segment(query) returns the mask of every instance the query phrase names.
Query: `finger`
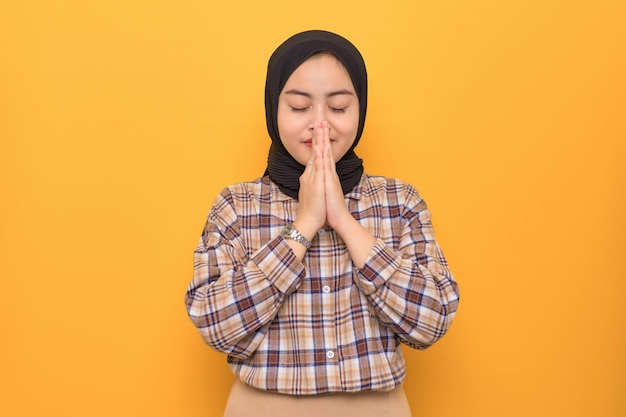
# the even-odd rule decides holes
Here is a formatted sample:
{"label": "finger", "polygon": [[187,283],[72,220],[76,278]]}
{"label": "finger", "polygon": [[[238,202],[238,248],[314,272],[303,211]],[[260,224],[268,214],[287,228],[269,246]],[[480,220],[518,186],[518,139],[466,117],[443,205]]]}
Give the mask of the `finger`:
{"label": "finger", "polygon": [[324,151],[325,167],[335,173],[335,166],[330,139],[330,127],[328,122],[324,122],[324,139],[325,147]]}
{"label": "finger", "polygon": [[323,147],[324,143],[323,128],[321,121],[319,124],[316,124],[314,129],[313,130],[313,147],[317,146],[319,147]]}
{"label": "finger", "polygon": [[330,148],[330,126],[328,122],[326,120],[324,123],[324,140],[326,145]]}
{"label": "finger", "polygon": [[324,169],[329,173],[326,175],[330,181],[332,179],[337,176],[336,171],[336,165],[334,161],[332,156],[332,152],[328,152],[324,159]]}
{"label": "finger", "polygon": [[317,169],[323,169],[323,140],[324,142],[323,135],[323,130],[321,124],[316,126],[314,130],[313,141],[313,157],[314,167]]}
{"label": "finger", "polygon": [[318,145],[319,143],[317,126],[314,126],[311,130],[311,137],[312,141],[311,144],[311,159],[314,160],[315,153],[315,149]]}
{"label": "finger", "polygon": [[325,122],[320,122],[316,127],[316,133],[318,137],[318,141],[319,147],[321,152],[324,157],[326,156],[326,143],[325,130],[326,132],[325,126]]}
{"label": "finger", "polygon": [[306,182],[310,181],[311,178],[313,174],[313,161],[311,158],[305,165],[304,171],[303,172],[299,178],[300,183],[302,187]]}

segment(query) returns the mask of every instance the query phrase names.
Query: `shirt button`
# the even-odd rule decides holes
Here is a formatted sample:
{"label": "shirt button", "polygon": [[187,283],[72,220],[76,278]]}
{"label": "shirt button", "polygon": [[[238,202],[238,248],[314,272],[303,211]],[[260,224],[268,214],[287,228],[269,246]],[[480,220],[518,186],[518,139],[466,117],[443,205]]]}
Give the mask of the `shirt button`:
{"label": "shirt button", "polygon": [[324,290],[322,291],[326,294],[330,293],[330,289],[331,290],[329,286],[325,285],[322,290]]}
{"label": "shirt button", "polygon": [[324,229],[320,229],[318,232],[319,237],[320,236],[322,236],[327,232]]}
{"label": "shirt button", "polygon": [[333,359],[335,355],[336,354],[332,351],[331,350],[327,351],[326,355],[328,359]]}

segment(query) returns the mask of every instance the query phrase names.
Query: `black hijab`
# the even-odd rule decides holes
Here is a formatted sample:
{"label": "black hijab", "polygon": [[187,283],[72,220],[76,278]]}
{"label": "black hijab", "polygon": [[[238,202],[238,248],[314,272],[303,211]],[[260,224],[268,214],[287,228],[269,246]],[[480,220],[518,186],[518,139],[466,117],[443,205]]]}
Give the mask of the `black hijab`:
{"label": "black hijab", "polygon": [[336,164],[336,169],[344,194],[352,190],[358,183],[363,173],[362,160],[355,154],[354,149],[358,143],[363,131],[367,105],[367,75],[364,60],[355,46],[346,39],[334,33],[318,30],[311,30],[294,35],[281,44],[274,52],[270,58],[268,65],[265,92],[265,104],[267,129],[272,141],[268,157],[268,165],[265,173],[286,194],[294,198],[298,198],[299,186],[299,179],[305,168],[290,155],[283,145],[278,132],[277,115],[279,96],[291,74],[306,60],[313,55],[320,52],[330,52],[344,65],[350,77],[359,101],[359,124],[355,140],[352,146]]}

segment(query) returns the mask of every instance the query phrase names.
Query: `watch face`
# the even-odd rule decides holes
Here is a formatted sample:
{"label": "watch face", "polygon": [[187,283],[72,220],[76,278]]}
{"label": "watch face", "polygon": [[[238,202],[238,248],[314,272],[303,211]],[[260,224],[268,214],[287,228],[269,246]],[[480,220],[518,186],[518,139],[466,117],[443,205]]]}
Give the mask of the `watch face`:
{"label": "watch face", "polygon": [[293,231],[293,226],[292,224],[289,224],[285,225],[281,233],[281,236],[286,237],[291,236],[291,235]]}
{"label": "watch face", "polygon": [[293,225],[293,224],[289,223],[283,227],[281,232],[281,236],[288,239],[292,239],[304,245],[309,248],[311,244],[306,238],[297,231]]}

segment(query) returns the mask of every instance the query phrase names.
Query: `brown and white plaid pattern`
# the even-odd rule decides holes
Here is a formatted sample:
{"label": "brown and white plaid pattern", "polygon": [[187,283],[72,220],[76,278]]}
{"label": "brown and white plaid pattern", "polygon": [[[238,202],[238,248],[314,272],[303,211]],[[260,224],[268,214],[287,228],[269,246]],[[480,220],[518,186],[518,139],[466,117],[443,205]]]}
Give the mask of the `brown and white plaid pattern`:
{"label": "brown and white plaid pattern", "polygon": [[345,196],[352,215],[376,237],[377,241],[363,268],[359,270],[352,264],[347,248],[339,236],[330,227],[320,230],[301,263],[280,235],[283,225],[294,221],[298,210],[298,201],[285,195],[266,177],[225,188],[215,201],[195,253],[194,276],[186,295],[188,314],[206,342],[217,351],[227,353],[229,366],[245,383],[261,389],[295,395],[306,395],[340,391],[389,390],[403,383],[406,368],[400,345],[404,344],[423,350],[444,335],[455,315],[459,299],[458,287],[435,240],[430,215],[425,203],[413,187],[398,180],[364,175],[356,188]]}

